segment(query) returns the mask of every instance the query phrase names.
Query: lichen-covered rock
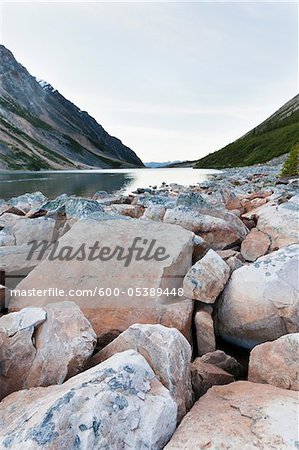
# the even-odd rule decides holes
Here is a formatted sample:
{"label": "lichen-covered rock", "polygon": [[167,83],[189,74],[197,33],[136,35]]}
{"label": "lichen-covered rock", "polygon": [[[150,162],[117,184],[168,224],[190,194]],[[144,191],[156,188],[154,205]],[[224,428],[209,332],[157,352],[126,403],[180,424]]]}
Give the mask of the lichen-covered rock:
{"label": "lichen-covered rock", "polygon": [[258,383],[267,383],[284,389],[299,390],[299,332],[285,335],[274,341],[261,344],[253,348],[250,354],[248,380]]}
{"label": "lichen-covered rock", "polygon": [[184,279],[183,285],[184,289],[184,295],[190,298],[206,303],[214,303],[216,299],[224,287],[230,275],[230,271],[229,267],[217,253],[211,249],[207,252],[203,258],[190,268]]}
{"label": "lichen-covered rock", "polygon": [[101,449],[118,450],[123,448],[160,450],[164,447],[174,432],[176,425],[177,407],[166,388],[157,379],[153,371],[144,358],[136,352],[130,350],[113,356],[101,364],[72,378],[61,385],[20,391],[11,395],[0,403],[0,449],[49,450],[66,450],[78,448],[82,450]]}
{"label": "lichen-covered rock", "polygon": [[251,349],[257,344],[276,339],[285,334],[299,331],[298,262],[299,245],[292,245],[262,257],[252,264],[244,266],[234,271],[229,282],[217,304],[217,312],[216,329],[222,338],[237,345]]}
{"label": "lichen-covered rock", "polygon": [[62,383],[66,379],[78,373],[83,367],[93,352],[96,341],[96,336],[90,324],[75,303],[71,302],[52,303],[42,308],[26,308],[18,312],[9,314],[0,318],[0,339],[1,343],[0,360],[1,373],[0,374],[1,398],[16,390],[28,388],[35,386],[45,386]]}
{"label": "lichen-covered rock", "polygon": [[102,206],[95,200],[88,199],[74,196],[67,196],[66,194],[62,194],[53,200],[49,200],[41,205],[39,209],[41,209],[50,212],[55,212],[64,206],[67,217],[75,217],[81,219],[88,217],[92,213],[97,213],[103,212]]}
{"label": "lichen-covered rock", "polygon": [[254,449],[265,450],[273,449],[288,450],[296,448],[298,423],[298,397],[297,392],[289,391],[272,386],[243,381],[239,381],[225,386],[214,386],[202,397],[198,400],[183,420],[168,444],[164,450],[183,450],[205,449],[216,450],[220,449],[231,450],[250,450]]}
{"label": "lichen-covered rock", "polygon": [[191,346],[185,337],[176,328],[168,328],[161,325],[134,324],[122,333],[114,340],[91,358],[90,365],[93,366],[107,359],[116,353],[131,349],[138,351],[147,361],[154,371],[159,380],[169,391],[174,400],[178,406],[178,420],[180,421],[190,408],[193,400],[192,396],[191,375],[190,369],[191,363]]}
{"label": "lichen-covered rock", "polygon": [[298,198],[297,201],[287,202],[275,207],[264,208],[259,211],[258,217],[257,228],[270,236],[271,242],[271,249],[275,250],[275,249],[284,247],[294,243],[299,243],[298,222],[298,216],[299,212],[298,203]]}

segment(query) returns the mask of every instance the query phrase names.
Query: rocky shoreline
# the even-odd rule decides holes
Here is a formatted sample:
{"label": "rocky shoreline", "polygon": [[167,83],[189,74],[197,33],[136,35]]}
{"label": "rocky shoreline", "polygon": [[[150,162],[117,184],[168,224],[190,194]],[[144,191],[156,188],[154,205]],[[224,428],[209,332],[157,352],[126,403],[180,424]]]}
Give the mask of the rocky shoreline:
{"label": "rocky shoreline", "polygon": [[[92,199],[63,195],[53,200],[46,199],[42,193],[25,194],[0,203],[0,268],[1,272],[0,355],[0,449],[150,449],[293,449],[297,446],[298,402],[299,309],[298,288],[298,219],[299,179],[280,179],[281,163],[225,170],[196,185],[184,186],[175,184],[140,188],[130,195],[96,192]],[[130,254],[129,264],[125,264],[125,251]],[[56,253],[49,257],[54,244]],[[92,255],[84,251],[93,247]]]}

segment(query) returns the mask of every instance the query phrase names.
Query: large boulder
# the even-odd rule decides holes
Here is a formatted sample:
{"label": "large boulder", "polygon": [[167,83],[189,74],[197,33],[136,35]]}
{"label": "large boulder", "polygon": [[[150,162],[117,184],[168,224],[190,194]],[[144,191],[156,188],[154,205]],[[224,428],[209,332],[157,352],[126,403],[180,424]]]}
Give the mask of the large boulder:
{"label": "large boulder", "polygon": [[297,201],[290,201],[275,207],[264,208],[259,211],[257,225],[258,229],[269,235],[271,240],[271,248],[275,249],[287,246],[291,244],[299,242],[298,223],[298,216],[299,212],[298,205],[298,198]]}
{"label": "large boulder", "polygon": [[16,245],[21,245],[26,244],[32,241],[50,241],[52,240],[55,224],[55,220],[51,218],[45,217],[41,217],[32,219],[27,218],[23,218],[16,223],[14,227],[14,233],[16,240]]}
{"label": "large boulder", "polygon": [[240,346],[251,349],[256,345],[279,337],[287,333],[293,333],[299,331],[298,265],[298,256],[299,245],[292,245],[262,257],[252,264],[244,266],[234,271],[217,305],[217,331],[223,339]]}
{"label": "large boulder", "polygon": [[192,266],[186,275],[183,283],[184,293],[187,297],[206,303],[214,303],[216,299],[223,289],[229,278],[230,274],[230,268],[225,262],[215,251],[211,249],[197,263]]}
{"label": "large boulder", "polygon": [[21,195],[20,196],[11,198],[7,203],[11,206],[22,210],[26,212],[28,212],[33,208],[39,208],[43,203],[47,201],[46,197],[40,192],[36,192],[32,193],[28,193]]}
{"label": "large boulder", "polygon": [[63,302],[48,305],[43,308],[25,308],[19,312],[11,313],[0,318],[0,364],[1,370],[0,374],[1,398],[16,390],[28,388],[35,386],[45,386],[62,383],[66,379],[78,373],[83,367],[93,352],[96,341],[96,336],[89,323],[75,303],[71,302]]}
{"label": "large boulder", "polygon": [[35,331],[35,344],[37,351],[32,365],[26,381],[26,386],[45,386],[53,384],[60,384],[65,380],[77,374],[84,366],[87,360],[93,352],[96,344],[96,336],[89,321],[85,318],[80,309],[74,302],[65,301],[63,302],[49,304],[43,307],[47,315],[47,320]]}
{"label": "large boulder", "polygon": [[295,333],[285,335],[274,341],[258,345],[250,352],[248,380],[258,383],[265,383],[286,389],[299,390],[299,378],[298,374],[299,358],[299,333]]}
{"label": "large boulder", "polygon": [[176,328],[168,328],[161,325],[134,324],[121,334],[114,340],[91,358],[90,364],[94,366],[107,359],[116,353],[131,349],[135,350],[144,356],[144,357],[152,368],[160,382],[168,389],[171,395],[178,406],[178,420],[180,421],[192,405],[192,399],[191,374],[190,370],[191,360],[191,346],[185,337]]}
{"label": "large boulder", "polygon": [[0,247],[5,246],[11,246],[15,245],[15,238],[14,236],[12,227],[8,227],[10,226],[3,228],[0,232]]}
{"label": "large boulder", "polygon": [[81,197],[71,196],[67,196],[66,194],[62,194],[55,199],[49,200],[41,205],[40,208],[36,208],[34,212],[38,212],[40,210],[46,211],[49,213],[53,213],[58,211],[64,208],[67,217],[75,217],[81,219],[88,217],[91,213],[99,213],[103,212],[103,207],[97,201]]}
{"label": "large boulder", "polygon": [[18,215],[11,213],[6,212],[0,215],[0,226],[1,228],[8,227],[13,227],[20,221],[24,220],[24,216]]}
{"label": "large boulder", "polygon": [[[186,337],[190,338],[193,303],[182,296],[182,280],[191,265],[193,246],[193,234],[179,227],[155,222],[129,219],[129,223],[125,220],[109,220],[105,221],[85,220],[77,222],[58,242],[54,253],[33,270],[17,287],[19,292],[14,293],[9,304],[9,311],[15,311],[27,306],[42,306],[54,300],[48,289],[56,286],[65,293],[63,299],[76,302],[89,320],[98,336],[100,345],[107,344],[115,337],[134,323],[158,323],[179,329]],[[44,290],[45,295],[30,297],[25,293],[32,288]],[[92,254],[90,248],[94,249]]]}
{"label": "large boulder", "polygon": [[197,211],[184,206],[179,206],[175,208],[167,210],[164,217],[164,222],[167,223],[176,224],[201,236],[212,249],[216,250],[220,250],[233,244],[240,243],[246,237],[248,230],[238,217],[231,213],[227,212],[228,213],[219,212],[219,217],[211,214],[216,214],[215,211],[209,211],[211,215],[207,214],[206,210],[202,212]]}
{"label": "large boulder", "polygon": [[253,383],[244,381],[240,381],[224,386],[214,386],[202,397],[198,400],[190,411],[185,417],[164,450],[183,450],[205,449],[216,450],[220,449],[227,450],[250,450],[254,449],[265,450],[273,449],[286,450],[296,449],[298,420],[298,396],[296,392],[284,390],[273,386]]}
{"label": "large boulder", "polygon": [[36,353],[36,349],[33,342],[35,329],[46,320],[46,312],[41,308],[26,308],[19,312],[5,315],[0,318],[0,400],[9,394],[24,387],[24,381],[33,362]]}
{"label": "large boulder", "polygon": [[40,259],[40,248],[35,251],[31,252],[32,246],[27,244],[21,245],[12,245],[0,247],[0,270],[4,271],[8,274],[14,273],[21,276],[26,275],[30,270],[38,265],[41,261],[45,259],[49,252],[49,250],[45,251],[45,252]]}
{"label": "large boulder", "polygon": [[72,378],[62,385],[25,390],[12,394],[0,403],[0,448],[38,450],[79,449],[83,450],[100,449],[118,450],[123,448],[160,450],[164,447],[174,432],[176,425],[176,405],[168,391],[157,379],[153,371],[144,358],[134,351],[127,351],[116,355],[101,364]]}

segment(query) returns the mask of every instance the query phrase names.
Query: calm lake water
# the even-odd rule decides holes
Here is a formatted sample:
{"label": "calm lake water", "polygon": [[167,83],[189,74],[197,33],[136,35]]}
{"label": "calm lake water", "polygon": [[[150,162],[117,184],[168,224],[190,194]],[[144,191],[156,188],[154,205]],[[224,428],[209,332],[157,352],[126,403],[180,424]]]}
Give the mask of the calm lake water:
{"label": "calm lake water", "polygon": [[195,184],[205,180],[218,171],[212,170],[181,168],[171,169],[159,168],[161,169],[120,169],[98,170],[64,171],[42,171],[36,172],[20,171],[16,172],[10,171],[4,172],[0,172],[0,198],[7,200],[7,199],[29,192],[41,191],[47,198],[54,198],[63,193],[70,195],[76,195],[86,197],[91,197],[97,191],[103,190],[111,193],[120,191],[125,193],[129,193],[133,191],[138,187],[160,186],[162,182],[171,183],[176,183],[186,185]]}

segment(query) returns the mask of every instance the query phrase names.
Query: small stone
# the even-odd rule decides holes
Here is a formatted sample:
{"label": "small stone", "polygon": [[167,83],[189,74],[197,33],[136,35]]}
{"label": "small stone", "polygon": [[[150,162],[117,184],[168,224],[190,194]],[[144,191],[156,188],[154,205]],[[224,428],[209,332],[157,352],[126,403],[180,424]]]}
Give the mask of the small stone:
{"label": "small stone", "polygon": [[264,255],[268,252],[271,242],[269,236],[256,228],[253,228],[249,233],[244,240],[241,245],[241,253],[245,260],[252,262],[258,258]]}
{"label": "small stone", "polygon": [[193,390],[196,398],[197,399],[206,393],[208,389],[215,385],[219,385],[228,384],[234,381],[234,377],[229,373],[221,369],[214,365],[203,362],[200,358],[196,358],[193,362],[191,366],[191,374]]}
{"label": "small stone", "polygon": [[230,271],[229,267],[215,251],[209,250],[207,254],[193,266],[191,268],[184,278],[183,286],[184,290],[184,295],[190,298],[206,303],[214,303],[216,299],[224,287],[230,275]]}
{"label": "small stone", "polygon": [[201,360],[206,363],[214,365],[220,368],[233,375],[236,380],[245,375],[245,368],[233,357],[220,350],[217,350],[206,354],[201,357]]}
{"label": "small stone", "polygon": [[199,357],[206,353],[215,351],[216,347],[216,343],[214,331],[214,327],[212,315],[213,309],[210,305],[198,305],[197,310],[194,317],[194,321],[196,329],[197,349]]}

